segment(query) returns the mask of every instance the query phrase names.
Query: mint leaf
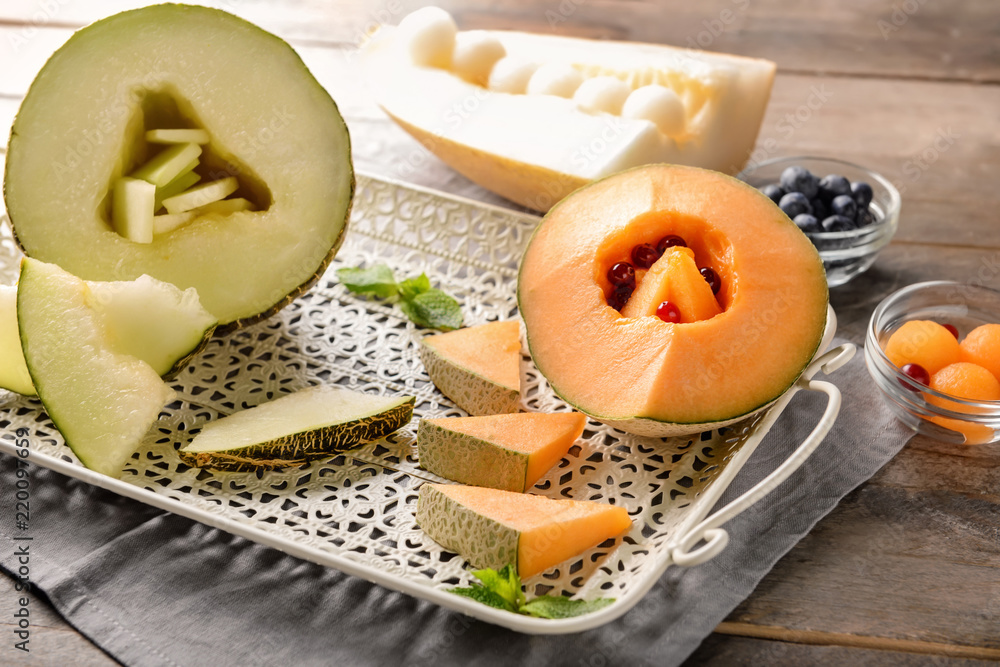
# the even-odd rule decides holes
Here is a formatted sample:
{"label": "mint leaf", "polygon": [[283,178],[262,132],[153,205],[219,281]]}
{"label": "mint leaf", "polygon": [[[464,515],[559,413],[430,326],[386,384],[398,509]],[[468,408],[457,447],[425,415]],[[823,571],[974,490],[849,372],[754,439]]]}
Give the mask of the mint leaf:
{"label": "mint leaf", "polygon": [[431,289],[430,280],[426,274],[422,273],[419,277],[408,279],[399,284],[399,291],[403,300],[410,300],[423,293]]}
{"label": "mint leaf", "polygon": [[491,607],[512,612],[516,612],[516,608],[507,600],[497,593],[482,586],[474,585],[472,587],[466,588],[452,588],[449,592],[462,596],[468,597]]}
{"label": "mint leaf", "polygon": [[384,264],[379,264],[368,268],[341,268],[336,271],[337,277],[346,288],[353,292],[363,294],[371,294],[384,299],[396,296],[399,292],[392,270]]}
{"label": "mint leaf", "polygon": [[570,618],[594,612],[611,604],[616,600],[608,598],[601,598],[590,600],[571,599],[567,597],[555,596],[539,596],[526,603],[519,608],[519,613],[541,618],[554,619]]}
{"label": "mint leaf", "polygon": [[498,572],[492,569],[473,570],[472,574],[481,581],[484,587],[496,593],[508,602],[514,611],[526,602],[519,578],[511,565],[508,565]]}
{"label": "mint leaf", "polygon": [[409,299],[405,299],[400,303],[400,307],[410,320],[422,327],[447,331],[460,328],[463,324],[463,316],[460,306],[457,301],[439,289],[429,289]]}

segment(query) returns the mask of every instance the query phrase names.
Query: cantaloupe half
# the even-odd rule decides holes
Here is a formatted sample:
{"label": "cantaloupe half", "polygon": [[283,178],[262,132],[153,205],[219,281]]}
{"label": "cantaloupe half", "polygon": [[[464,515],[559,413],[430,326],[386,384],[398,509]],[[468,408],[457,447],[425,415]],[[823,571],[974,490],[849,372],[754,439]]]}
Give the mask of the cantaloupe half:
{"label": "cantaloupe half", "polygon": [[[482,60],[475,78],[446,58],[431,60],[436,66],[421,64],[426,37],[433,32],[436,51],[463,50],[465,32],[454,35],[440,19],[384,28],[366,45],[364,60],[375,99],[391,118],[447,164],[480,185],[522,205],[543,211],[577,188],[621,170],[646,163],[667,162],[700,166],[735,174],[743,167],[754,145],[772,87],[776,64],[769,61],[659,45],[593,40],[509,31],[475,31],[478,40],[491,39],[506,56]],[[586,82],[599,77],[613,77],[624,83],[628,95],[647,85],[662,86],[677,108],[669,123],[639,99],[602,104],[612,112],[596,110]],[[538,70],[576,72],[562,81],[534,81],[529,76]],[[490,80],[494,68],[510,72],[484,86],[475,81]],[[560,94],[534,94],[525,90],[549,89]]]}
{"label": "cantaloupe half", "polygon": [[721,309],[709,285],[700,273],[695,261],[694,253],[690,248],[675,246],[667,251],[646,273],[621,312],[623,317],[655,316],[660,304],[667,301],[675,305],[681,316],[680,322],[685,323],[709,319],[721,313]]}
{"label": "cantaloupe half", "polygon": [[571,446],[581,435],[586,423],[586,417],[579,413],[518,413],[474,417],[422,419],[418,428],[417,441],[420,466],[431,472],[459,483],[519,492],[527,491],[554,465],[565,456]]}
{"label": "cantaloupe half", "polygon": [[631,525],[631,519],[623,507],[590,501],[556,500],[541,496],[471,486],[426,484],[421,487],[416,522],[432,538],[446,548],[457,552],[474,567],[499,569],[512,563],[522,578],[530,577],[548,569],[626,531]]}
{"label": "cantaloupe half", "polygon": [[[792,384],[812,358],[822,339],[827,317],[828,293],[822,261],[811,242],[770,199],[745,183],[720,173],[690,167],[651,165],[618,174],[580,190],[551,210],[536,230],[524,254],[519,272],[518,297],[532,359],[558,395],[582,412],[623,430],[645,435],[664,436],[695,432],[734,422],[770,404]],[[636,244],[653,243],[669,234],[684,238],[701,266],[712,268],[722,280],[717,299],[723,312],[702,321],[673,324],[648,315],[629,317],[608,305],[606,295],[612,290],[606,274],[612,263],[626,261]]]}
{"label": "cantaloupe half", "polygon": [[425,337],[422,341],[420,352],[422,361],[434,385],[446,396],[471,415],[486,415],[517,412],[520,398],[520,342],[518,321],[503,321],[489,323]]}

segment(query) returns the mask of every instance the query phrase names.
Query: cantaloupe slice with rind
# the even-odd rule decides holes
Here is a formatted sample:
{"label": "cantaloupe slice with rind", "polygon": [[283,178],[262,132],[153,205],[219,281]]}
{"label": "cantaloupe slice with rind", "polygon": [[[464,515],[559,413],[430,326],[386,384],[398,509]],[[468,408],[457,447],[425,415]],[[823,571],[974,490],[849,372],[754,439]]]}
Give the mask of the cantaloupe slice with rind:
{"label": "cantaloupe slice with rind", "polygon": [[0,388],[24,395],[35,395],[35,390],[22,353],[18,329],[16,307],[17,291],[16,286],[0,286]]}
{"label": "cantaloupe slice with rind", "polygon": [[692,249],[676,246],[668,249],[645,274],[629,300],[621,311],[622,317],[656,316],[658,306],[665,301],[672,303],[679,311],[682,323],[707,320],[721,313],[721,309],[709,285],[699,271]]}
{"label": "cantaloupe slice with rind", "polygon": [[546,570],[626,531],[632,525],[628,513],[623,507],[590,501],[556,500],[541,496],[463,485],[442,485],[426,483],[420,489],[416,523],[432,538],[446,548],[457,552],[474,567],[499,569],[512,563],[522,578],[527,578]]}
{"label": "cantaloupe slice with rind", "polygon": [[421,467],[445,478],[464,484],[521,492],[528,490],[554,465],[565,456],[572,444],[580,437],[586,424],[586,417],[579,413],[517,413],[474,417],[426,419],[421,420],[417,436],[418,454]]}
{"label": "cantaloupe slice with rind", "polygon": [[151,366],[136,358],[117,351],[100,315],[92,306],[95,297],[86,283],[54,265],[26,259],[22,264],[17,294],[17,316],[22,347],[33,384],[49,416],[62,434],[67,444],[87,468],[112,476],[118,476],[165,405],[173,399],[174,394]]}
{"label": "cantaloupe slice with rind", "polygon": [[519,324],[515,321],[503,321],[459,329],[455,331],[424,337],[420,351],[423,364],[434,385],[446,396],[471,415],[486,415],[517,412],[520,398],[520,341]]}
{"label": "cantaloupe slice with rind", "polygon": [[381,396],[352,391],[342,387],[317,385],[206,424],[195,438],[179,451],[180,459],[189,465],[231,471],[245,471],[299,466],[311,460],[328,457],[334,454],[383,437],[409,423],[415,400],[413,396]]}

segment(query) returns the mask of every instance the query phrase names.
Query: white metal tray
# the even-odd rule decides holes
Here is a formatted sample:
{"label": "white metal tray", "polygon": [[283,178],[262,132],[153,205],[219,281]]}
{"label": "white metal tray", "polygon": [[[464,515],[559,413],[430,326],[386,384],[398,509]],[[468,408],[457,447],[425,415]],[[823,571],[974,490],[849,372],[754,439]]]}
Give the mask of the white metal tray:
{"label": "white metal tray", "polygon": [[[725,547],[728,537],[720,525],[769,492],[805,460],[831,426],[841,403],[835,386],[810,379],[821,368],[830,372],[851,357],[853,347],[843,346],[814,361],[793,388],[770,409],[726,429],[695,436],[662,440],[629,435],[592,421],[568,455],[532,491],[555,498],[593,499],[626,506],[634,521],[630,531],[525,582],[528,593],[616,598],[615,603],[591,615],[561,620],[539,619],[501,611],[446,591],[472,580],[462,559],[433,542],[414,523],[419,484],[427,480],[444,481],[418,467],[414,435],[419,417],[464,415],[429,383],[416,351],[422,334],[392,306],[356,298],[335,282],[333,268],[385,261],[402,277],[427,272],[434,284],[460,299],[468,324],[516,317],[516,264],[538,218],[368,176],[359,176],[350,232],[327,278],[271,320],[217,339],[172,383],[179,399],[168,406],[118,480],[86,470],[69,450],[37,401],[0,391],[0,451],[14,455],[16,429],[28,429],[32,462],[78,479],[327,566],[521,632],[544,634],[577,632],[606,623],[631,608],[671,564],[689,566],[710,559]],[[416,395],[415,421],[392,437],[302,468],[263,473],[216,473],[184,466],[175,453],[207,421],[315,383],[335,383],[366,392]],[[830,402],[812,434],[775,473],[733,504],[705,518],[796,391],[825,391]],[[522,367],[523,409],[540,411],[567,411],[525,355]],[[6,223],[0,232],[0,283],[15,281],[19,256]],[[824,347],[830,342],[835,324],[832,311]]]}

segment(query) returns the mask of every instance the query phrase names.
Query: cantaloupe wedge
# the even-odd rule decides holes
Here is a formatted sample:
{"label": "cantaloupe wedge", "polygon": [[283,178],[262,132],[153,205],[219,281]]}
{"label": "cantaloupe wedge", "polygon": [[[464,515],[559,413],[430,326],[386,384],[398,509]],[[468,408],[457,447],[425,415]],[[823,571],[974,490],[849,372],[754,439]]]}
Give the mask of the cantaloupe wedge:
{"label": "cantaloupe wedge", "polygon": [[625,508],[597,502],[550,499],[542,496],[463,485],[441,485],[426,483],[421,488],[418,504],[417,523],[431,537],[443,546],[460,554],[474,567],[499,569],[512,563],[522,578],[530,577],[626,531],[632,524]]}
{"label": "cantaloupe wedge", "polygon": [[472,415],[485,415],[517,412],[520,396],[520,351],[519,324],[515,321],[503,321],[459,329],[455,331],[424,337],[421,347],[421,359],[434,385],[461,408]]}
{"label": "cantaloupe wedge", "polygon": [[451,167],[482,186],[527,207],[544,211],[568,194],[591,181],[634,166],[658,162],[698,166],[734,174],[742,168],[753,149],[771,91],[776,64],[765,60],[658,45],[584,39],[509,31],[475,31],[480,54],[473,77],[462,66],[466,58],[423,58],[429,47],[445,55],[465,54],[468,32],[455,32],[455,24],[443,11],[425,7],[403,20],[407,25],[383,27],[365,47],[364,61],[376,101],[395,122]]}
{"label": "cantaloupe wedge", "polygon": [[528,490],[567,453],[570,447],[582,433],[586,423],[586,417],[579,413],[518,413],[456,418],[423,419],[418,427],[417,440],[420,465],[431,472],[460,483],[519,492]]}
{"label": "cantaloupe wedge", "polygon": [[723,312],[709,285],[701,274],[695,262],[694,253],[690,248],[675,246],[667,250],[646,273],[629,300],[621,311],[623,317],[655,316],[658,306],[666,300],[677,306],[681,316],[680,323],[687,323],[709,319]]}

